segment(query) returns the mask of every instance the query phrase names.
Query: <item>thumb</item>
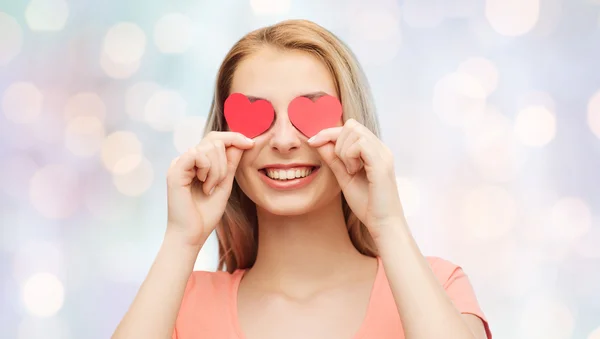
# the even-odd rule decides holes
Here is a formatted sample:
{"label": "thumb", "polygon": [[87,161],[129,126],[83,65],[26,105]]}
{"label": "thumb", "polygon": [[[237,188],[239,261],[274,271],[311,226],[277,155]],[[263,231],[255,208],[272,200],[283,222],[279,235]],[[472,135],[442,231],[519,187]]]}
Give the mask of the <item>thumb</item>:
{"label": "thumb", "polygon": [[351,175],[347,172],[347,168],[343,162],[335,153],[335,145],[332,143],[326,143],[324,146],[317,147],[317,151],[320,155],[323,160],[331,170],[337,179],[339,184],[344,188],[344,183],[348,182],[351,178]]}

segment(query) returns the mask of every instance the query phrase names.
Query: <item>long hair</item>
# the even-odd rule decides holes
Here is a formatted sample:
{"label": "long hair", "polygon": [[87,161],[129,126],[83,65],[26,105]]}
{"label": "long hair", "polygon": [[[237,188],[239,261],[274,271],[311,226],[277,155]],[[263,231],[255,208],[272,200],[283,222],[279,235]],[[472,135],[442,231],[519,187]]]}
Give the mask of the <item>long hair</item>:
{"label": "long hair", "polygon": [[[305,20],[289,20],[255,30],[242,37],[229,51],[221,65],[217,75],[214,95],[204,132],[205,136],[209,131],[225,131],[227,127],[223,112],[224,101],[229,95],[233,78],[237,65],[248,56],[265,46],[269,46],[284,50],[298,50],[306,52],[316,57],[326,65],[331,74],[343,108],[343,122],[352,117],[365,126],[376,135],[380,135],[379,126],[367,81],[361,68],[354,55],[346,45],[333,34],[315,23]],[[216,229],[219,246],[219,257],[218,270],[226,270],[231,273],[238,269],[244,269],[252,267],[256,259],[258,243],[258,225],[255,205],[242,191],[234,179],[232,191],[223,216]],[[350,238],[353,244],[360,253],[373,257],[377,256],[377,249],[367,229],[351,210],[342,195],[342,207]]]}

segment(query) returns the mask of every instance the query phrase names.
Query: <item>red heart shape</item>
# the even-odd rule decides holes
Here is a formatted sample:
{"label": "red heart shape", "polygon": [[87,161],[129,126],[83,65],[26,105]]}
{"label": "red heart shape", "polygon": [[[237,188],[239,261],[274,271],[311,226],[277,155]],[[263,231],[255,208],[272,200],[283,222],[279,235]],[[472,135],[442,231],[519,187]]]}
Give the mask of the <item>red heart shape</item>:
{"label": "red heart shape", "polygon": [[252,102],[243,94],[239,93],[232,93],[226,100],[224,104],[224,116],[231,131],[238,132],[249,138],[253,138],[267,131],[271,125],[274,119],[274,110],[271,104],[265,100],[259,100]]}
{"label": "red heart shape", "polygon": [[288,116],[293,125],[301,132],[309,138],[313,136],[323,129],[337,126],[342,116],[342,106],[340,102],[336,97],[326,95],[321,97],[314,102],[310,99],[306,97],[297,97],[288,105]]}

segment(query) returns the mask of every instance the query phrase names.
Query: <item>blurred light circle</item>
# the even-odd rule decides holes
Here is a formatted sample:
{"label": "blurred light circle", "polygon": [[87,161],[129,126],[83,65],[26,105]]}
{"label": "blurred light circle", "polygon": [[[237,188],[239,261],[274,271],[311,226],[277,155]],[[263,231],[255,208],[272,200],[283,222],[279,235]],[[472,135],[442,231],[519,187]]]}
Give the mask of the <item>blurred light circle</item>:
{"label": "blurred light circle", "polygon": [[193,42],[193,23],[190,18],[180,13],[170,13],[159,19],[155,25],[154,30],[154,41],[159,50],[163,53],[170,53],[174,54],[179,53],[183,53],[189,49]]}
{"label": "blurred light circle", "polygon": [[506,36],[519,36],[527,33],[533,29],[539,19],[540,9],[540,0],[485,0],[485,16],[494,30],[499,33]]}
{"label": "blurred light circle", "polygon": [[106,119],[106,106],[105,104],[98,94],[90,92],[81,92],[70,97],[65,105],[65,110],[64,115],[67,122],[74,118],[79,117],[95,117],[102,122]]}
{"label": "blurred light circle", "polygon": [[592,331],[587,338],[588,339],[600,339],[600,325],[599,327]]}
{"label": "blurred light circle", "polygon": [[142,160],[142,145],[140,141],[134,133],[127,131],[118,131],[109,135],[104,141],[102,145],[102,160],[106,169],[115,174],[124,174],[133,170]]}
{"label": "blurred light circle", "polygon": [[597,244],[600,244],[600,226],[598,222],[596,222],[585,235],[579,239],[575,245],[574,249],[580,256],[588,258],[596,258],[600,259],[600,246]]}
{"label": "blurred light circle", "polygon": [[399,19],[394,12],[389,10],[383,6],[366,6],[353,14],[353,24],[349,27],[351,35],[369,41],[386,41],[394,39],[400,36],[400,24]]}
{"label": "blurred light circle", "polygon": [[79,190],[78,186],[79,182],[77,173],[73,170],[65,165],[53,164],[40,168],[33,176],[30,182],[29,193],[30,200],[35,208],[44,216],[51,219],[57,219],[68,218],[76,211],[79,202],[79,198],[78,194]]}
{"label": "blurred light circle", "polygon": [[183,119],[176,125],[174,130],[173,139],[175,147],[179,153],[184,153],[190,148],[195,146],[199,143],[203,136],[203,131],[207,120],[203,117],[195,116],[190,116]]}
{"label": "blurred light circle", "polygon": [[25,11],[25,16],[27,23],[31,30],[36,31],[59,31],[64,28],[69,14],[69,10],[67,2],[64,0],[30,0],[30,1]]}
{"label": "blurred light circle", "polygon": [[14,59],[21,51],[23,43],[23,33],[21,28],[16,19],[3,12],[0,12],[0,66],[6,65]]}
{"label": "blurred light circle", "polygon": [[421,202],[421,196],[420,191],[414,179],[403,177],[396,177],[396,181],[398,186],[399,195],[401,199],[402,205],[403,210],[406,217],[410,217],[416,215],[419,210]]}
{"label": "blurred light circle", "polygon": [[578,238],[584,235],[590,230],[592,222],[592,217],[590,208],[586,202],[580,198],[576,197],[564,197],[557,201],[552,208],[551,217],[551,222],[548,228],[547,232],[555,238],[565,239],[569,240]]}
{"label": "blurred light circle", "polygon": [[98,173],[93,179],[86,182],[84,197],[84,203],[87,209],[95,219],[112,222],[125,219],[135,208],[135,199],[124,195],[118,192],[112,181],[112,175],[108,176],[103,173]]}
{"label": "blurred light circle", "polygon": [[358,2],[348,4],[344,14],[343,20],[347,22],[346,27],[348,28],[347,43],[352,46],[360,62],[365,65],[380,65],[388,63],[394,59],[400,50],[402,39],[400,27],[400,11],[397,3],[388,1],[376,3]]}
{"label": "blurred light circle", "polygon": [[468,74],[461,72],[454,72],[445,76],[437,82],[434,89],[433,106],[434,112],[446,123],[452,126],[463,126],[478,118],[483,112],[486,106],[486,99],[487,95],[486,91],[480,82],[474,77]]}
{"label": "blurred light circle", "polygon": [[469,233],[483,239],[497,239],[508,233],[514,227],[517,210],[515,199],[504,189],[496,186],[486,185],[474,189],[467,194],[463,202],[462,212],[461,216],[462,224],[468,229]]}
{"label": "blurred light circle", "polygon": [[143,30],[136,24],[127,22],[123,22],[112,26],[106,34],[104,41],[103,52],[114,64],[132,64],[140,61],[145,51],[146,45],[146,36]]}
{"label": "blurred light circle", "polygon": [[588,108],[587,121],[589,126],[591,130],[596,136],[596,137],[600,138],[600,89],[592,96],[588,103]]}
{"label": "blurred light circle", "polygon": [[256,15],[275,15],[288,13],[291,7],[291,0],[250,0],[250,4],[253,11]]}
{"label": "blurred light circle", "polygon": [[38,168],[38,166],[34,160],[27,154],[17,154],[2,158],[2,166],[0,166],[0,188],[9,196],[13,198],[28,198],[27,192],[29,188],[30,180]]}
{"label": "blurred light circle", "polygon": [[549,297],[533,297],[527,300],[522,310],[520,317],[520,327],[519,338],[538,339],[568,339],[572,338],[574,326],[574,316],[568,307],[560,301]]}
{"label": "blurred light circle", "polygon": [[18,280],[25,280],[32,275],[38,272],[44,272],[56,275],[63,275],[63,255],[56,245],[48,241],[34,240],[30,240],[25,243],[21,243],[15,252],[13,264],[14,277]]}
{"label": "blurred light circle", "polygon": [[496,90],[498,81],[498,71],[494,63],[486,58],[478,57],[472,57],[461,63],[458,69],[460,73],[468,74],[476,78],[485,90],[488,96]]}
{"label": "blurred light circle", "polygon": [[154,92],[146,104],[144,118],[147,124],[156,130],[161,131],[172,131],[178,122],[185,117],[187,109],[187,102],[177,91],[161,89]]}
{"label": "blurred light circle", "polygon": [[70,338],[70,331],[67,323],[57,316],[44,318],[32,317],[25,318],[18,324],[18,335],[17,339],[65,339]]}
{"label": "blurred light circle", "polygon": [[110,77],[116,79],[126,79],[130,77],[137,72],[140,66],[140,61],[136,61],[128,63],[116,63],[110,59],[107,55],[103,53],[100,59],[100,65],[105,74]]}
{"label": "blurred light circle", "polygon": [[22,291],[22,296],[25,306],[29,313],[35,316],[44,317],[54,316],[62,307],[64,302],[64,288],[62,283],[55,275],[48,273],[37,273],[30,277],[23,286]]}
{"label": "blurred light circle", "polygon": [[17,82],[9,86],[5,91],[2,100],[2,108],[7,119],[15,123],[32,123],[38,120],[42,110],[43,96],[39,90],[34,84],[26,82]]}
{"label": "blurred light circle", "polygon": [[493,106],[487,106],[485,112],[480,117],[469,122],[465,127],[465,139],[467,150],[475,166],[485,179],[492,181],[505,182],[514,179],[525,162],[525,157],[518,152],[518,145],[515,139],[510,120]]}
{"label": "blurred light circle", "polygon": [[105,132],[104,125],[101,120],[96,117],[82,116],[70,120],[66,129],[65,144],[67,149],[75,155],[83,157],[90,157],[96,154],[101,149],[105,136]]}
{"label": "blurred light circle", "polygon": [[404,22],[409,26],[415,28],[434,28],[440,25],[444,19],[444,6],[443,2],[435,0],[406,0],[403,2],[402,13]]}
{"label": "blurred light circle", "polygon": [[146,192],[151,186],[154,179],[154,171],[150,162],[146,158],[142,158],[141,162],[134,168],[130,171],[124,174],[113,174],[113,182],[118,191],[127,196],[140,196]]}
{"label": "blurred light circle", "polygon": [[137,121],[143,121],[145,113],[146,105],[154,93],[161,88],[157,83],[151,82],[138,82],[127,89],[125,96],[125,107],[126,113],[130,116],[132,120]]}
{"label": "blurred light circle", "polygon": [[518,100],[518,104],[519,110],[532,106],[540,106],[544,107],[551,112],[556,112],[556,106],[554,100],[548,93],[541,91],[532,91],[527,93],[522,97]]}
{"label": "blurred light circle", "polygon": [[530,106],[518,112],[515,122],[515,134],[524,145],[535,147],[541,147],[547,145],[555,137],[556,131],[556,120],[554,114],[544,107],[542,106]]}

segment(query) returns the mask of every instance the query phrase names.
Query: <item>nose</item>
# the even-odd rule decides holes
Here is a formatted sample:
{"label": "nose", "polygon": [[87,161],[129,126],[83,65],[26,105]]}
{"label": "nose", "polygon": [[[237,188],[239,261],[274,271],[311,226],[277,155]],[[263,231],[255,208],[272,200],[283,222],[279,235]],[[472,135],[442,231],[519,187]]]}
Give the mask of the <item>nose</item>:
{"label": "nose", "polygon": [[289,119],[286,112],[285,114],[278,114],[272,128],[272,134],[269,143],[271,147],[281,153],[285,154],[290,152],[300,147],[301,143],[300,137],[298,132],[292,124]]}

